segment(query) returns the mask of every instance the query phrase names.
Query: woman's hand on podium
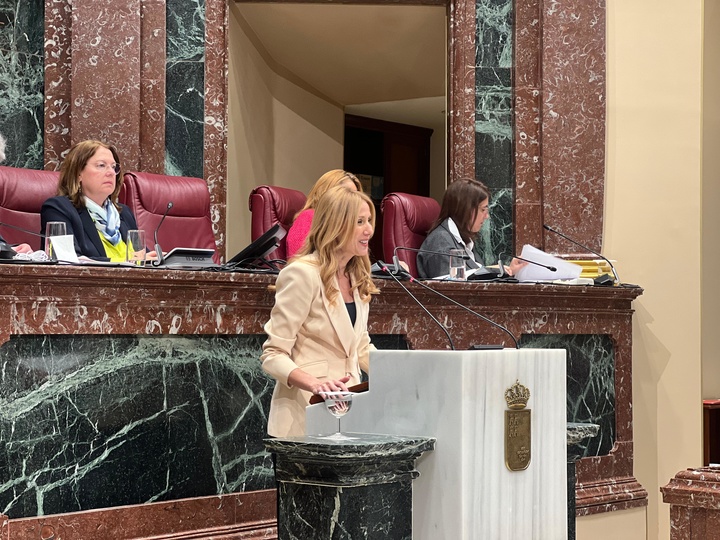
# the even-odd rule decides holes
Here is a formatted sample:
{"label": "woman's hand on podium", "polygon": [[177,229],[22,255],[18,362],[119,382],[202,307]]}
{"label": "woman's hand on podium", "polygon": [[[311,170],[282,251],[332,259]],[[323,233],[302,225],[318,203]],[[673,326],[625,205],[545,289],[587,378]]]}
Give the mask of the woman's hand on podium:
{"label": "woman's hand on podium", "polygon": [[294,386],[312,393],[318,395],[324,392],[348,391],[346,384],[350,380],[350,376],[346,376],[335,380],[321,380],[307,373],[300,368],[297,368],[290,372],[287,383],[290,387]]}

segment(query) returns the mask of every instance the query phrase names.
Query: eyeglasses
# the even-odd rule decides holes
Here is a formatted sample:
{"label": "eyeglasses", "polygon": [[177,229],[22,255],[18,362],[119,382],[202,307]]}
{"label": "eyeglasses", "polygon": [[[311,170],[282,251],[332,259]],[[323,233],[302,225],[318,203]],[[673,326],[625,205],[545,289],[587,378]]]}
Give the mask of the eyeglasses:
{"label": "eyeglasses", "polygon": [[107,164],[103,162],[100,162],[93,165],[99,171],[103,173],[107,172],[109,168],[116,173],[114,174],[119,174],[121,169],[120,164],[116,163],[112,164]]}

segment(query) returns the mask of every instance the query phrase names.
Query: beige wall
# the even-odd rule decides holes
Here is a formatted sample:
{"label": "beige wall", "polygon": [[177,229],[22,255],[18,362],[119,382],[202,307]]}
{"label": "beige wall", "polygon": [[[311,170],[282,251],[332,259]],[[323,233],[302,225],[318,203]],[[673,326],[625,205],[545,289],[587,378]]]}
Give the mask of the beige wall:
{"label": "beige wall", "polygon": [[642,529],[643,521],[623,512],[582,520],[581,540],[613,538],[669,539],[669,506],[663,503],[658,489],[682,469],[700,465],[702,455],[700,323],[701,305],[701,185],[701,90],[702,0],[687,0],[681,4],[651,0],[608,0],[608,116],[606,213],[604,253],[616,261],[619,273],[624,282],[640,284],[646,292],[634,303],[633,381],[635,460],[635,475],[649,493],[646,535]]}
{"label": "beige wall", "polygon": [[341,108],[295,85],[272,70],[253,36],[248,30],[234,3],[230,3],[229,28],[228,139],[227,255],[231,257],[250,242],[250,213],[248,209],[248,196],[256,185],[268,184],[290,187],[307,193],[320,175],[328,170],[343,167],[342,147],[344,128],[344,115]]}

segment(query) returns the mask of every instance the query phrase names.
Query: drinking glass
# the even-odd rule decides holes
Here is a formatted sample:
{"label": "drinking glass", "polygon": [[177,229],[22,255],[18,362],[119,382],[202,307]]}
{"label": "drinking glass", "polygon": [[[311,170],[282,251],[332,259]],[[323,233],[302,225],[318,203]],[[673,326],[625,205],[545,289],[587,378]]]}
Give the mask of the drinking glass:
{"label": "drinking glass", "polygon": [[341,429],[341,417],[345,415],[350,409],[352,405],[353,392],[343,391],[339,391],[335,392],[323,392],[320,394],[325,400],[326,409],[338,420],[338,425],[337,432],[327,438],[335,440],[353,440],[354,438],[342,434]]}
{"label": "drinking glass", "polygon": [[466,280],[466,269],[464,257],[466,252],[462,249],[450,249],[450,266],[449,271],[450,279],[455,280]]}
{"label": "drinking glass", "polygon": [[57,259],[52,246],[52,238],[54,237],[66,235],[66,226],[65,222],[49,222],[46,224],[45,237],[45,243],[44,250],[49,259],[53,260]]}
{"label": "drinking glass", "polygon": [[141,267],[146,265],[146,253],[145,230],[129,230],[127,234],[126,248],[126,261]]}

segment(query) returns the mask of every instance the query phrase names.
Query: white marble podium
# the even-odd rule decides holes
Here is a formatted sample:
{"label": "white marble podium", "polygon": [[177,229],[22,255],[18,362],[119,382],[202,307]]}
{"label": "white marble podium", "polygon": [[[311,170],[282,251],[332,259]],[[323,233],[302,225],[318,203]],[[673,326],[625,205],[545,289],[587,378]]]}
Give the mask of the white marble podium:
{"label": "white marble podium", "polygon": [[[430,436],[437,439],[435,451],[425,455],[416,463],[420,475],[413,485],[413,539],[418,540],[435,540],[439,538],[508,540],[515,539],[565,540],[567,535],[566,454],[566,363],[564,350],[532,349],[506,349],[495,351],[378,351],[371,354],[370,391],[355,396],[352,408],[342,420],[343,432]],[[506,469],[504,451],[504,412],[508,407],[503,393],[517,381],[529,388],[531,395],[527,406],[532,412],[531,462],[526,470],[515,472]],[[334,433],[338,424],[321,403],[307,408],[307,435]]]}

